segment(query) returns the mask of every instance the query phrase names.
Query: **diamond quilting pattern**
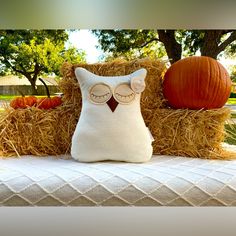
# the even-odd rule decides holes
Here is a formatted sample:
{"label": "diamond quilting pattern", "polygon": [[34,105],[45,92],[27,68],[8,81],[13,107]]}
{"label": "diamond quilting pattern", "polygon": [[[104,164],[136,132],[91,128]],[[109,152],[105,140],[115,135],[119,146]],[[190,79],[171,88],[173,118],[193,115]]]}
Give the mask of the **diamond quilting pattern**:
{"label": "diamond quilting pattern", "polygon": [[[41,199],[47,195],[47,192],[45,191],[39,186],[35,183],[31,185],[26,188],[22,191],[20,192],[20,196],[24,198],[25,199],[27,199],[30,203],[34,204],[34,203],[39,201]],[[33,193],[35,194],[32,194]]]}
{"label": "diamond quilting pattern", "polygon": [[141,190],[137,188],[132,185],[129,185],[123,189],[119,192],[119,196],[127,202],[131,203],[132,204],[145,196],[145,193]]}
{"label": "diamond quilting pattern", "polygon": [[224,201],[226,204],[227,205],[231,205],[236,199],[236,191],[228,186],[225,186],[218,194],[217,192],[216,198],[218,199],[222,199],[224,195]]}
{"label": "diamond quilting pattern", "polygon": [[77,191],[72,187],[68,184],[66,184],[62,186],[54,192],[53,191],[53,196],[54,196],[58,199],[62,198],[65,200],[63,201],[67,203],[74,199],[78,196],[78,191]]}
{"label": "diamond quilting pattern", "polygon": [[14,171],[9,171],[9,169],[4,169],[6,168],[2,169],[1,168],[0,175],[0,181],[4,181],[3,182],[13,179],[14,179],[23,175],[19,173]]}
{"label": "diamond quilting pattern", "polygon": [[32,184],[32,181],[26,176],[19,176],[21,177],[14,178],[5,182],[5,185],[10,187],[14,192],[20,192],[24,190],[26,188],[31,184]]}
{"label": "diamond quilting pattern", "polygon": [[87,193],[86,191],[86,196],[91,199],[94,201],[92,202],[100,203],[109,198],[112,194],[112,193],[108,191],[105,187],[101,185],[98,185],[88,191]]}
{"label": "diamond quilting pattern", "polygon": [[144,176],[144,177],[135,182],[135,186],[140,189],[147,194],[152,192],[159,188],[162,184],[159,181],[151,179],[151,178]]}
{"label": "diamond quilting pattern", "polygon": [[164,185],[162,186],[150,194],[151,196],[159,202],[161,202],[161,204],[165,206],[166,205],[168,205],[168,202],[172,202],[170,201],[174,199],[179,195],[176,193],[171,189]]}
{"label": "diamond quilting pattern", "polygon": [[5,185],[4,184],[0,184],[0,202],[2,202],[11,197],[13,193],[14,192]]}
{"label": "diamond quilting pattern", "polygon": [[103,185],[107,187],[107,189],[115,194],[117,194],[129,184],[129,182],[116,176],[114,176],[110,178],[103,182]]}
{"label": "diamond quilting pattern", "polygon": [[36,204],[40,206],[60,206],[65,204],[65,203],[59,200],[54,196],[49,196],[51,195],[47,196],[43,198],[39,201]]}
{"label": "diamond quilting pattern", "polygon": [[197,187],[210,195],[212,195],[212,196],[216,194],[222,190],[222,189],[225,185],[225,184],[215,179],[214,179],[207,177],[202,180],[203,181],[198,182],[196,186],[199,186]]}
{"label": "diamond quilting pattern", "polygon": [[118,197],[114,196],[111,197],[102,202],[102,205],[105,206],[113,206],[111,205],[116,206],[128,206],[129,204],[130,203]]}
{"label": "diamond quilting pattern", "polygon": [[204,191],[196,186],[193,186],[193,187],[189,189],[189,190],[185,192],[183,196],[185,199],[189,199],[189,200],[192,204],[193,205],[200,205],[204,202],[209,200],[210,199],[210,195],[209,195]]}
{"label": "diamond quilting pattern", "polygon": [[31,156],[24,156],[21,158],[17,158],[0,159],[0,206],[7,206],[106,206],[223,206],[236,206],[236,161],[226,161],[208,160],[166,156],[154,156],[150,162],[142,164],[115,162],[85,163],[80,163],[70,159],[58,159],[51,157],[45,157],[39,158]]}
{"label": "diamond quilting pattern", "polygon": [[30,202],[29,202],[26,200],[21,196],[15,195],[13,195],[9,198],[5,199],[4,204],[6,206],[27,206],[31,205]]}
{"label": "diamond quilting pattern", "polygon": [[72,186],[79,192],[84,193],[95,187],[97,185],[97,181],[88,176],[85,175],[81,177],[74,180],[70,182],[71,186]]}
{"label": "diamond quilting pattern", "polygon": [[178,177],[175,177],[173,178],[166,183],[166,186],[171,189],[175,189],[176,193],[180,195],[190,189],[193,185],[192,183],[182,178]]}
{"label": "diamond quilting pattern", "polygon": [[40,188],[41,187],[45,192],[51,193],[55,192],[55,191],[65,184],[66,184],[66,182],[57,176],[49,176],[51,177],[47,177],[47,178],[36,182]]}

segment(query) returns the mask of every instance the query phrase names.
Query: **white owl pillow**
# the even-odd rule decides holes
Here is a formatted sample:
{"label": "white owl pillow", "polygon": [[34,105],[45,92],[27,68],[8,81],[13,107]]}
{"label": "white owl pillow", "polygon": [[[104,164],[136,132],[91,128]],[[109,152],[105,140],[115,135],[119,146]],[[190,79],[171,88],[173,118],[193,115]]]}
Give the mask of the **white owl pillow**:
{"label": "white owl pillow", "polygon": [[152,153],[152,139],[149,131],[145,124],[141,114],[140,103],[141,92],[145,89],[145,85],[146,69],[140,69],[126,76],[115,76],[111,77],[99,76],[92,73],[83,68],[75,68],[75,73],[81,88],[82,96],[82,108],[79,120],[72,138],[71,156],[75,159],[82,162],[91,162],[109,160],[131,162],[145,162],[151,159]]}

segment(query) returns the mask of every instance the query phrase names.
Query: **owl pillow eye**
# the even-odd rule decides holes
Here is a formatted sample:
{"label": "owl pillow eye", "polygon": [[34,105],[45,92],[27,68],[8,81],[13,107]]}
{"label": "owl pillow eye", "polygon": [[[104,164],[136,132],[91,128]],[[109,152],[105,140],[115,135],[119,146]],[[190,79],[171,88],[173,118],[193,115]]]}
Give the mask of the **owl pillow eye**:
{"label": "owl pillow eye", "polygon": [[92,86],[89,91],[89,97],[91,102],[97,104],[103,104],[105,103],[111,98],[112,94],[111,88],[107,85],[103,83],[99,83]]}
{"label": "owl pillow eye", "polygon": [[132,102],[134,100],[135,96],[135,92],[131,89],[129,84],[127,83],[123,83],[119,85],[115,88],[114,93],[114,98],[121,104],[128,104]]}

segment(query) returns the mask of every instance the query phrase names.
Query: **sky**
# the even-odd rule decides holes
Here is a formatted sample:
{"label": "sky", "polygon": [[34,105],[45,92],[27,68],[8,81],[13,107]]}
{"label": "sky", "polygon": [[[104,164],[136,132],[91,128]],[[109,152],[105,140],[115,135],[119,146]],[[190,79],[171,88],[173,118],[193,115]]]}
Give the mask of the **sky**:
{"label": "sky", "polygon": [[90,32],[89,30],[83,30],[76,31],[69,33],[69,42],[71,45],[76,47],[76,48],[84,50],[86,53],[86,61],[89,63],[94,63],[99,61],[99,57],[101,57],[103,53],[101,49],[97,49],[96,46],[99,45],[97,37]]}
{"label": "sky", "polygon": [[[104,54],[102,50],[101,49],[97,49],[96,46],[99,45],[97,37],[90,32],[89,30],[83,29],[84,30],[75,31],[70,33],[69,36],[69,43],[79,49],[81,49],[85,51],[86,53],[86,59],[88,63],[92,63],[99,62],[100,59],[103,55]],[[231,65],[235,65],[235,60],[226,58],[222,58],[219,60],[222,65],[227,68],[228,70]]]}

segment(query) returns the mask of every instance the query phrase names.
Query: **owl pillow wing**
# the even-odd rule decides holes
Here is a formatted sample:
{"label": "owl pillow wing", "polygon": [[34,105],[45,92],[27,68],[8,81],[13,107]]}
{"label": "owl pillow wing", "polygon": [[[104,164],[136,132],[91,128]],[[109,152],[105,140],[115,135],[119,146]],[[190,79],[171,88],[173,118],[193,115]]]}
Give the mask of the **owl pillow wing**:
{"label": "owl pillow wing", "polygon": [[78,67],[75,71],[76,76],[80,85],[82,96],[82,108],[79,120],[72,138],[71,156],[75,159],[82,162],[91,162],[109,160],[131,162],[145,162],[151,159],[152,153],[152,139],[141,114],[140,103],[141,92],[145,89],[145,85],[146,69],[140,69],[126,76],[117,76],[111,77],[99,76],[92,73],[83,68]]}

